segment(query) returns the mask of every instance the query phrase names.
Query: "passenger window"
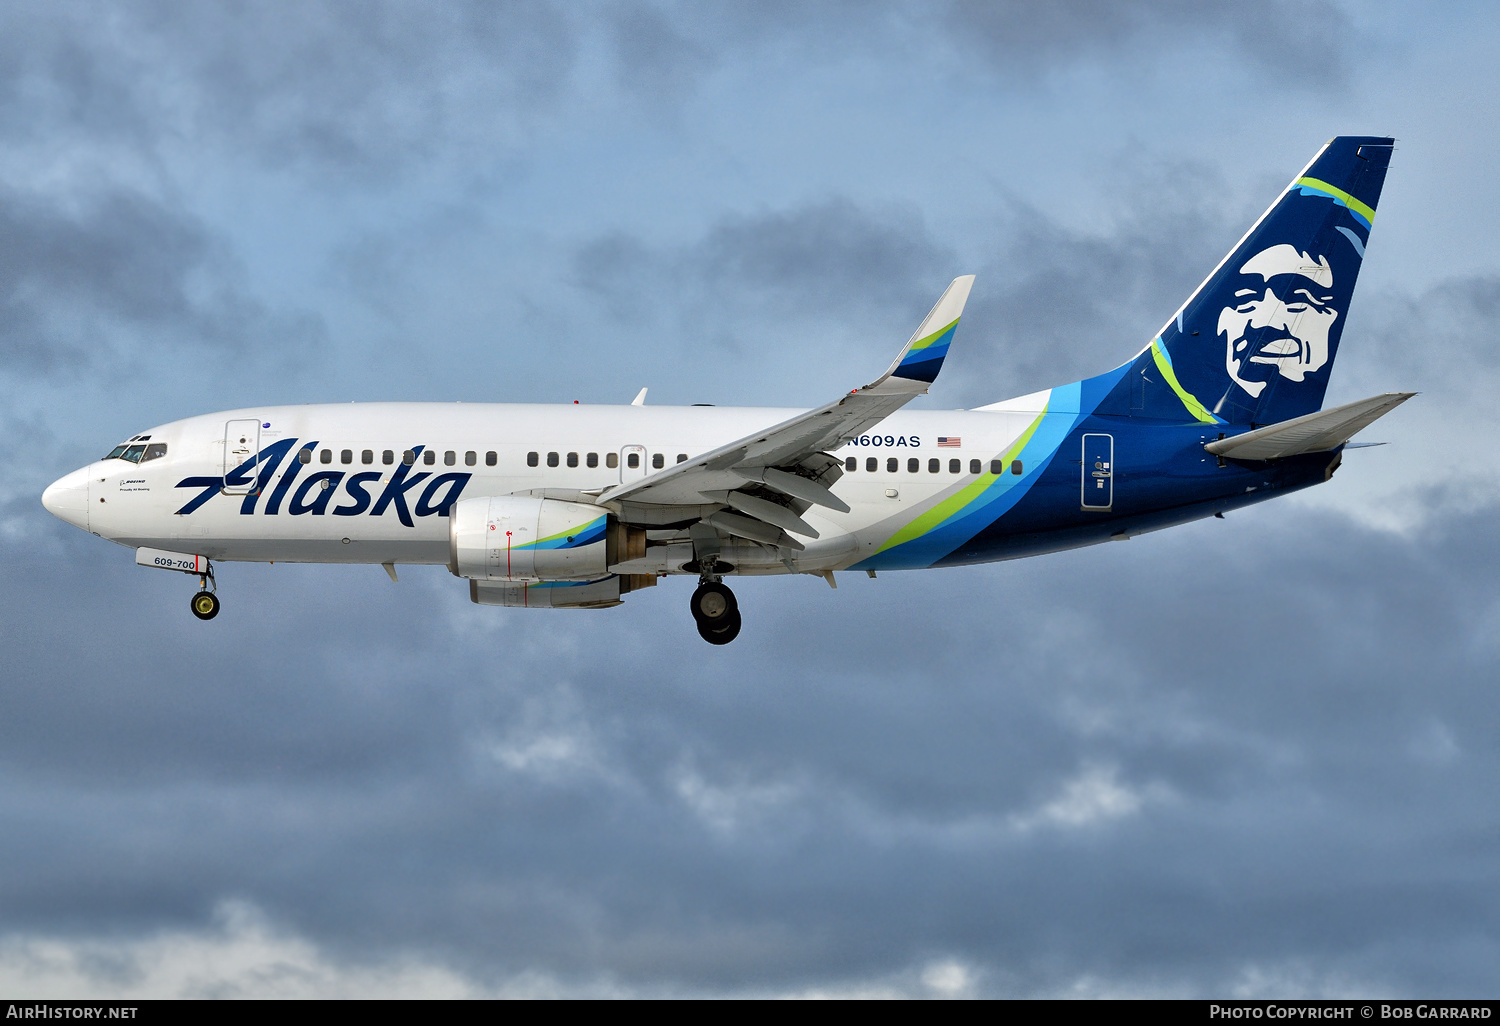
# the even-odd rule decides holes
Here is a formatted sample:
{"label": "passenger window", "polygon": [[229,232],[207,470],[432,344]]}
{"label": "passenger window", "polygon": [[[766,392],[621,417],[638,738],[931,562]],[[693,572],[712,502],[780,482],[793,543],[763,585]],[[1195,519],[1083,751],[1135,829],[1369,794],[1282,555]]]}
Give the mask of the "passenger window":
{"label": "passenger window", "polygon": [[374,463],[374,454],[372,450],[362,450],[361,459],[362,464],[369,465]]}
{"label": "passenger window", "polygon": [[555,468],[559,466],[559,454],[554,451],[548,453],[546,459],[546,465],[550,468]]}
{"label": "passenger window", "polygon": [[949,464],[949,472],[953,474],[957,474],[961,472],[961,461],[958,459],[950,459]]}
{"label": "passenger window", "polygon": [[1004,461],[1001,459],[992,459],[990,462],[990,473],[996,475],[1001,475],[1004,471]]}
{"label": "passenger window", "polygon": [[916,458],[911,458],[908,460],[907,469],[908,473],[918,473],[920,469],[920,460]]}
{"label": "passenger window", "polygon": [[300,450],[297,457],[299,462],[304,465],[310,464],[312,460],[312,450],[305,448]]}
{"label": "passenger window", "polygon": [[640,467],[640,454],[632,452],[627,456],[627,466],[631,469],[636,469]]}
{"label": "passenger window", "polygon": [[416,460],[416,454],[415,450],[404,450],[402,456],[402,461],[404,465],[411,466],[415,464]]}
{"label": "passenger window", "polygon": [[1013,475],[1020,476],[1023,472],[1023,465],[1021,460],[1013,460],[1011,464],[1011,472]]}
{"label": "passenger window", "polygon": [[940,460],[936,458],[931,458],[928,462],[928,471],[935,474],[940,472]]}
{"label": "passenger window", "polygon": [[579,465],[579,454],[576,452],[568,452],[566,459],[566,463],[569,468],[577,468]]}
{"label": "passenger window", "polygon": [[476,451],[466,451],[464,461],[466,466],[475,466],[477,463],[477,455]]}
{"label": "passenger window", "polygon": [[665,465],[665,455],[659,452],[652,455],[652,467],[655,469],[662,469]]}
{"label": "passenger window", "polygon": [[332,463],[333,457],[332,451],[328,449],[320,450],[319,459],[322,464],[328,464]]}
{"label": "passenger window", "polygon": [[606,453],[606,467],[610,469],[614,469],[618,467],[618,454],[614,452]]}
{"label": "passenger window", "polygon": [[443,462],[445,466],[455,466],[457,458],[455,451],[450,450],[444,452]]}
{"label": "passenger window", "polygon": [[434,465],[436,461],[436,451],[429,449],[423,452],[423,464],[429,466]]}
{"label": "passenger window", "polygon": [[527,454],[526,461],[527,467],[536,467],[540,465],[539,453],[535,451],[532,451]]}
{"label": "passenger window", "polygon": [[899,469],[899,460],[893,457],[887,459],[886,469],[888,473],[896,473]]}
{"label": "passenger window", "polygon": [[845,468],[846,472],[853,472],[857,470],[858,462],[856,457],[848,457],[845,461]]}
{"label": "passenger window", "polygon": [[146,462],[160,458],[165,456],[167,452],[167,447],[165,443],[153,443],[148,446],[140,462]]}
{"label": "passenger window", "polygon": [[382,453],[382,463],[385,465],[391,465],[395,463],[394,451],[390,450],[384,450]]}
{"label": "passenger window", "polygon": [[679,463],[686,462],[689,456],[685,453],[679,453],[676,457],[676,462]]}
{"label": "passenger window", "polygon": [[982,471],[982,464],[980,460],[976,459],[970,459],[969,474],[979,475]]}
{"label": "passenger window", "polygon": [[591,452],[586,455],[586,466],[589,468],[597,468],[599,463],[598,454],[594,452]]}
{"label": "passenger window", "polygon": [[144,444],[130,445],[124,453],[121,458],[133,463],[139,463],[146,448]]}
{"label": "passenger window", "polygon": [[878,459],[874,457],[870,457],[866,459],[865,468],[867,472],[876,472],[878,469]]}
{"label": "passenger window", "polygon": [[489,467],[493,467],[497,465],[498,456],[496,451],[488,451],[486,454],[485,465]]}
{"label": "passenger window", "polygon": [[340,462],[343,464],[351,464],[353,460],[353,454],[352,450],[345,449],[340,452]]}

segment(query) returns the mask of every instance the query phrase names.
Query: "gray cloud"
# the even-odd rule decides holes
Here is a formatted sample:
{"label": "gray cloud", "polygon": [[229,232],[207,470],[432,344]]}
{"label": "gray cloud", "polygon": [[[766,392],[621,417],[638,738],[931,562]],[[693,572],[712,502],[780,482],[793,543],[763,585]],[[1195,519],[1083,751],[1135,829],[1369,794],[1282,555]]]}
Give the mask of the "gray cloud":
{"label": "gray cloud", "polygon": [[1055,63],[1060,59],[1136,50],[1149,41],[1152,52],[1161,53],[1164,43],[1187,42],[1195,47],[1219,39],[1261,67],[1305,84],[1326,84],[1344,77],[1344,50],[1352,31],[1346,15],[1332,3],[1294,4],[1277,1],[1231,5],[1204,5],[1181,0],[1154,0],[1121,4],[1100,0],[1077,0],[1055,4],[954,0],[945,5],[944,23],[954,44],[974,58],[1001,71],[1025,71]]}
{"label": "gray cloud", "polygon": [[46,132],[76,133],[92,142],[123,141],[144,153],[157,154],[181,135],[222,145],[276,167],[336,168],[341,174],[380,179],[458,138],[503,136],[529,109],[546,109],[572,72],[576,33],[559,10],[546,3],[455,3],[414,6],[400,3],[210,4],[188,7],[143,0],[109,7],[107,17],[86,3],[9,8],[1,36],[14,59],[0,75],[0,104],[9,101],[3,124],[8,135],[33,139]]}
{"label": "gray cloud", "polygon": [[[579,984],[606,978],[627,986],[730,990],[879,977],[946,957],[977,968],[992,993],[1046,993],[1086,980],[1158,980],[1193,993],[1221,992],[1260,965],[1312,979],[1371,978],[1393,993],[1482,989],[1493,973],[1483,942],[1496,911],[1474,889],[1488,875],[1486,793],[1500,711],[1488,683],[1495,673],[1492,507],[1409,541],[1278,503],[1203,526],[1020,564],[846,581],[837,593],[806,579],[743,582],[747,629],[731,659],[705,658],[671,581],[606,614],[475,610],[446,573],[409,571],[392,587],[372,568],[224,567],[225,616],[205,626],[186,615],[187,582],[139,570],[95,540],[57,528],[45,544],[6,549],[3,609],[12,683],[0,700],[0,788],[7,810],[0,883],[9,930],[122,934],[207,925],[219,901],[241,897],[328,952],[356,961],[413,951],[487,982],[529,970]],[[111,639],[92,651],[65,643],[79,633]]]}
{"label": "gray cloud", "polygon": [[293,341],[303,346],[319,337],[322,325],[306,315],[281,315],[268,310],[238,287],[239,268],[198,220],[137,193],[118,189],[95,196],[59,197],[0,190],[0,363],[25,374],[77,369],[102,357],[174,344],[231,350],[243,348],[248,340],[275,334],[278,346]]}
{"label": "gray cloud", "polygon": [[720,54],[714,52],[701,40],[690,39],[677,29],[683,20],[646,4],[620,6],[612,11],[617,64],[617,78],[622,87],[638,97],[656,101],[679,101],[687,97],[702,78],[717,66]]}
{"label": "gray cloud", "polygon": [[[1377,532],[1290,500],[1125,544],[964,571],[737,583],[748,626],[731,650],[706,650],[684,610],[688,581],[668,581],[600,614],[477,609],[442,568],[403,568],[396,586],[376,567],[222,566],[223,616],[203,625],[184,609],[193,581],[131,566],[130,554],[51,520],[37,504],[40,486],[101,446],[84,414],[34,383],[99,347],[120,365],[162,366],[194,352],[230,356],[240,373],[196,386],[184,414],[309,386],[257,372],[323,338],[320,324],[256,299],[246,281],[274,278],[173,192],[206,171],[288,193],[352,239],[337,287],[381,293],[376,328],[401,331],[403,353],[386,360],[358,330],[340,333],[339,366],[391,377],[453,357],[441,387],[465,387],[495,366],[461,349],[465,332],[488,341],[504,318],[473,315],[459,286],[435,289],[459,328],[433,330],[411,270],[446,242],[398,240],[400,217],[352,226],[327,198],[415,171],[493,161],[502,141],[567,108],[578,75],[629,87],[625,104],[680,105],[729,61],[782,72],[772,50],[847,61],[872,53],[915,83],[953,70],[932,55],[956,44],[978,69],[1066,67],[1157,42],[1326,84],[1342,62],[1325,9],[1031,8],[784,4],[705,10],[657,4],[564,15],[549,6],[10,6],[0,17],[0,133],[15,148],[62,144],[77,182],[50,192],[41,148],[12,160],[0,201],[0,356],[24,405],[6,412],[13,444],[0,497],[0,962],[11,939],[81,939],[103,979],[138,973],[116,941],[217,933],[223,908],[245,901],[329,965],[383,966],[410,956],[487,983],[537,975],[565,990],[752,994],[917,979],[948,963],[980,993],[1485,993],[1495,985],[1494,804],[1497,505],[1428,497],[1435,514],[1411,536]],[[538,359],[598,364],[654,333],[652,354],[715,350],[667,371],[667,388],[741,378],[768,353],[792,354],[804,378],[823,350],[889,353],[958,267],[958,247],[919,210],[836,197],[757,209],[741,187],[698,223],[662,203],[675,243],[625,231],[590,239],[561,262],[571,295],[535,297],[571,331],[528,335]],[[1270,197],[1225,210],[1223,182],[1201,166],[1145,166],[1129,151],[1107,170],[1113,215],[1084,230],[1023,197],[967,197],[994,239],[941,390],[977,404],[1108,368],[1145,342]],[[1356,311],[1376,352],[1420,364],[1413,340],[1429,342],[1428,380],[1493,366],[1494,283],[1482,274]],[[1289,42],[1256,36],[1255,21],[1296,27]],[[772,181],[780,195],[802,195],[795,172]],[[463,196],[442,216],[474,224]],[[863,194],[894,194],[877,172]],[[502,367],[529,389],[529,366]]]}
{"label": "gray cloud", "polygon": [[1500,328],[1500,276],[1475,275],[1441,280],[1415,296],[1392,293],[1369,297],[1370,314],[1360,322],[1362,343],[1370,345],[1383,365],[1411,381],[1413,387],[1426,389],[1463,381],[1466,375],[1500,369],[1500,350],[1494,341]]}
{"label": "gray cloud", "polygon": [[573,279],[578,286],[600,297],[613,316],[628,323],[681,317],[683,332],[695,338],[749,334],[773,326],[782,337],[810,324],[822,329],[835,322],[843,330],[867,330],[896,313],[908,316],[911,310],[933,301],[954,270],[955,256],[929,233],[919,213],[903,208],[865,209],[845,198],[832,198],[789,209],[726,217],[709,227],[700,238],[681,246],[653,246],[626,233],[610,233],[581,245],[573,256]]}
{"label": "gray cloud", "polygon": [[961,353],[952,363],[962,374],[943,381],[971,406],[1097,374],[1124,362],[1141,349],[1231,246],[1275,193],[1252,199],[1237,212],[1224,209],[1225,187],[1212,169],[1188,164],[1149,166],[1134,151],[1122,154],[1112,168],[1114,211],[1091,231],[1071,228],[1044,211],[1011,197],[1003,198],[999,213],[990,219],[991,257],[980,272],[960,336]]}
{"label": "gray cloud", "polygon": [[36,143],[60,137],[123,147],[154,166],[184,137],[274,169],[338,174],[340,182],[381,183],[425,168],[437,157],[493,163],[497,154],[523,156],[530,127],[559,114],[578,95],[580,54],[597,43],[609,53],[613,78],[650,111],[675,111],[717,67],[787,49],[816,64],[937,46],[955,51],[979,69],[1027,73],[1084,59],[1133,56],[1143,40],[1238,52],[1283,80],[1324,84],[1340,77],[1350,26],[1336,6],[1275,3],[1219,7],[1164,0],[1123,5],[1084,0],[1063,4],[949,2],[939,7],[898,3],[753,4],[707,10],[694,5],[639,2],[588,13],[543,2],[463,2],[415,6],[400,3],[176,4],[139,0],[103,10],[84,3],[9,6],[0,20],[0,131],[10,140]]}

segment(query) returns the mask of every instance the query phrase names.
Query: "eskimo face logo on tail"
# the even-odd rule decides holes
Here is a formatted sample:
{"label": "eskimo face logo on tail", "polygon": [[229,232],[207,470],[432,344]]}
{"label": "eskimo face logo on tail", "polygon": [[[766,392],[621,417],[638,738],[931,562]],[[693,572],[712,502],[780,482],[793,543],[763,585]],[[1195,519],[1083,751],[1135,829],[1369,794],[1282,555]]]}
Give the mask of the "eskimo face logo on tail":
{"label": "eskimo face logo on tail", "polygon": [[1226,368],[1230,377],[1251,396],[1257,398],[1274,375],[1300,382],[1329,361],[1329,334],[1340,313],[1332,307],[1333,271],[1326,256],[1313,257],[1285,243],[1258,252],[1240,268],[1242,285],[1234,294],[1234,303],[1221,311],[1217,330],[1226,342]]}

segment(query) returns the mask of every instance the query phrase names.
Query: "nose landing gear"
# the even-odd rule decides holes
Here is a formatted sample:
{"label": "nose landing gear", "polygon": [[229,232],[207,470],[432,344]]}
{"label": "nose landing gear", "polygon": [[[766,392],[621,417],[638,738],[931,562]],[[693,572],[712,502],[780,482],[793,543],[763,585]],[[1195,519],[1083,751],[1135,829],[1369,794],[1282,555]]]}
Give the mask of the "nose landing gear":
{"label": "nose landing gear", "polygon": [[704,571],[700,578],[700,584],[693,594],[689,604],[700,636],[711,644],[718,645],[728,644],[738,636],[742,623],[736,599],[733,593],[710,568]]}
{"label": "nose landing gear", "polygon": [[194,616],[201,620],[211,620],[217,615],[220,609],[220,602],[216,595],[216,584],[211,563],[207,563],[206,569],[200,576],[200,591],[193,596],[190,605],[191,610]]}

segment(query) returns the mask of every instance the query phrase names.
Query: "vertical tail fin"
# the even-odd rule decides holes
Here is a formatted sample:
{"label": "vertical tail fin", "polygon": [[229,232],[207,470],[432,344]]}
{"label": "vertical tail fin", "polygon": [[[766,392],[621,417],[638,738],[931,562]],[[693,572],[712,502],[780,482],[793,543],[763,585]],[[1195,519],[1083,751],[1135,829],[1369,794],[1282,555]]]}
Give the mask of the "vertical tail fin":
{"label": "vertical tail fin", "polygon": [[1154,417],[1169,409],[1179,418],[1183,410],[1205,422],[1270,424],[1320,410],[1392,152],[1393,139],[1384,137],[1337,137],[1326,144],[1207,278],[1126,373],[1132,412]]}

